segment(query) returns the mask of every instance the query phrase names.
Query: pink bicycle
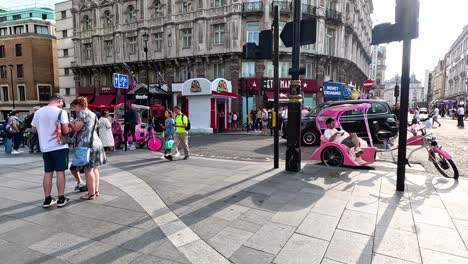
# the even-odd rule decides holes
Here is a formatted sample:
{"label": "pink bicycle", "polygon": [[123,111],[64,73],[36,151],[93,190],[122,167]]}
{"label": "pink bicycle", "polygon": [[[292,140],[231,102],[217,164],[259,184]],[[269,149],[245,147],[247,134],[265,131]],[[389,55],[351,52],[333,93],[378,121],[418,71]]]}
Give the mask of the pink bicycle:
{"label": "pink bicycle", "polygon": [[[459,173],[457,168],[454,162],[451,154],[446,151],[439,145],[434,136],[426,131],[426,127],[417,124],[410,127],[409,131],[413,135],[407,139],[407,146],[421,146],[410,151],[406,160],[408,166],[410,166],[409,161],[414,152],[424,148],[428,153],[428,160],[433,163],[438,172],[442,174],[444,177],[458,179],[459,177]],[[394,163],[397,163],[397,158],[395,156],[394,151],[398,149],[398,146],[392,143],[396,137],[388,137],[392,133],[388,133],[387,137],[384,133],[379,136],[382,138],[387,150],[391,152],[392,158]]]}

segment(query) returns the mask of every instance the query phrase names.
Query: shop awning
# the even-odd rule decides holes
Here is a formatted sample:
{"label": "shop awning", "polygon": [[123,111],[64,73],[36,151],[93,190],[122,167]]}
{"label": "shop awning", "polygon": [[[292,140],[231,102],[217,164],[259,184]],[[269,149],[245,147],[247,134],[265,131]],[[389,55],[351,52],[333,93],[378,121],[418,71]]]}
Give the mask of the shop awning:
{"label": "shop awning", "polygon": [[[279,96],[279,102],[288,102],[289,100],[289,91],[283,90],[285,91],[280,91]],[[266,91],[266,94],[268,101],[274,101],[274,91]]]}
{"label": "shop awning", "polygon": [[111,105],[114,100],[115,96],[116,95],[99,95],[95,97],[93,104],[94,105],[99,107],[100,106],[107,106]]}
{"label": "shop awning", "polygon": [[218,97],[234,98],[238,98],[239,97],[238,94],[229,92],[224,92],[212,91],[212,95]]}
{"label": "shop awning", "polygon": [[124,103],[124,95],[119,96],[121,97],[117,97],[115,104],[117,105],[123,103]]}

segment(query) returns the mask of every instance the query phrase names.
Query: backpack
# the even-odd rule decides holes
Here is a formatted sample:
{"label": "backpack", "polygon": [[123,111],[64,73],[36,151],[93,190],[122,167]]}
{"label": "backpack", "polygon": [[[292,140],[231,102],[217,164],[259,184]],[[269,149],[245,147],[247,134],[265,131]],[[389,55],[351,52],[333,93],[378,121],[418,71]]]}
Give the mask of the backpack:
{"label": "backpack", "polygon": [[[187,116],[187,122],[188,120],[187,125],[185,129],[187,131],[189,131],[191,128],[191,124],[189,119]],[[184,125],[183,121],[185,116],[186,115],[182,114],[182,122]]]}

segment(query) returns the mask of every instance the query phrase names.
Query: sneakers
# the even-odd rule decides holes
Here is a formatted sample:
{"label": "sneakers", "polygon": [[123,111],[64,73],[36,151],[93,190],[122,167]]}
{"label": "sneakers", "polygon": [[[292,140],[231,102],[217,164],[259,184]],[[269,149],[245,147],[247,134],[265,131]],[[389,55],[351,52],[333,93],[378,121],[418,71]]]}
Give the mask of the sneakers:
{"label": "sneakers", "polygon": [[56,199],[51,197],[52,196],[47,196],[49,197],[46,197],[43,204],[43,208],[48,208],[56,204],[57,202],[57,200]]}
{"label": "sneakers", "polygon": [[133,144],[132,144],[128,146],[128,149],[132,151],[135,150],[136,150],[136,146]]}
{"label": "sneakers", "polygon": [[63,207],[69,203],[70,201],[70,199],[69,199],[64,196],[59,196],[58,202],[57,203],[57,207]]}
{"label": "sneakers", "polygon": [[172,161],[173,159],[174,158],[170,155],[168,155],[163,157],[167,158],[165,159]]}
{"label": "sneakers", "polygon": [[87,188],[85,184],[83,183],[79,183],[81,184],[77,184],[74,189],[76,191],[83,192],[87,191]]}
{"label": "sneakers", "polygon": [[182,159],[187,160],[189,159],[189,156],[186,156]]}
{"label": "sneakers", "polygon": [[20,154],[22,153],[16,150],[13,150],[11,153],[11,154],[16,155]]}

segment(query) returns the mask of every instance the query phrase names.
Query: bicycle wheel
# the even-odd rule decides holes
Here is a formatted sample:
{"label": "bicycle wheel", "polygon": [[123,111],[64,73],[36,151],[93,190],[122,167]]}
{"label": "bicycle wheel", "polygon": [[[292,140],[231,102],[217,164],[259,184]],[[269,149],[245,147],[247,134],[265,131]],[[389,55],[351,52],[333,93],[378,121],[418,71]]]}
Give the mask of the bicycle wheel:
{"label": "bicycle wheel", "polygon": [[432,152],[431,157],[432,162],[437,170],[445,177],[450,178],[454,178],[456,181],[459,177],[459,173],[457,168],[453,160],[444,158],[443,156],[438,153],[433,153]]}
{"label": "bicycle wheel", "polygon": [[159,151],[161,149],[163,144],[161,139],[155,136],[153,137],[152,137],[148,140],[147,145],[148,149],[152,151]]}

